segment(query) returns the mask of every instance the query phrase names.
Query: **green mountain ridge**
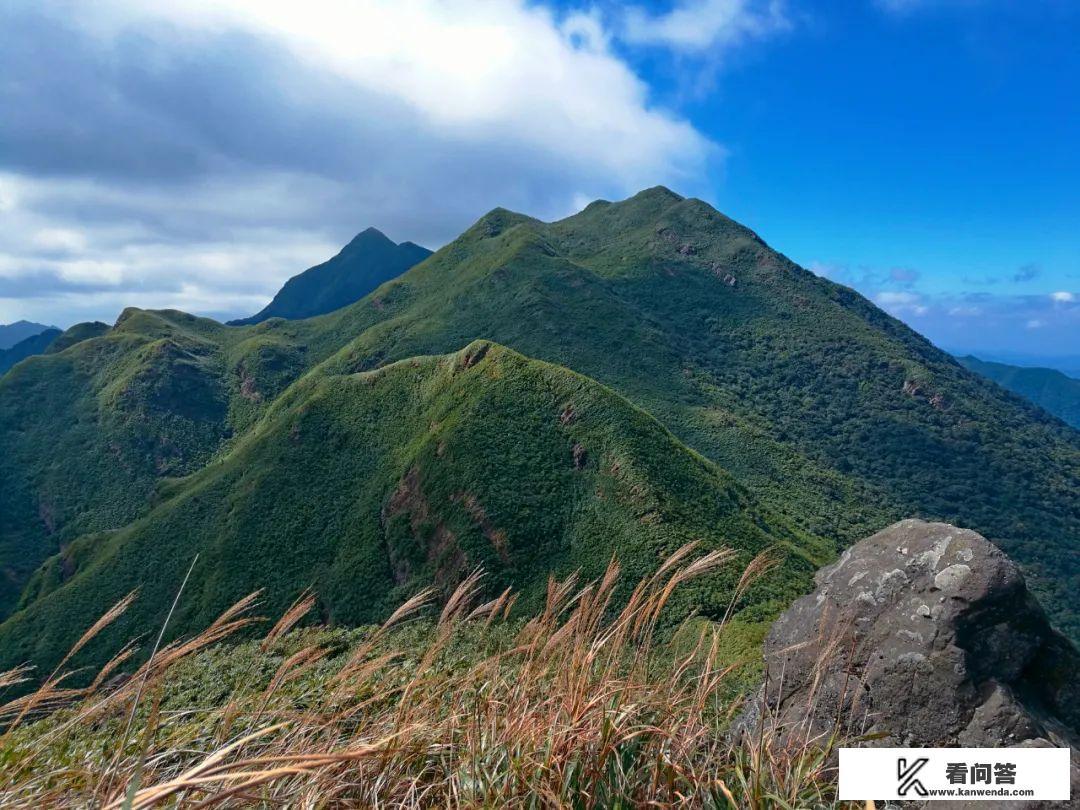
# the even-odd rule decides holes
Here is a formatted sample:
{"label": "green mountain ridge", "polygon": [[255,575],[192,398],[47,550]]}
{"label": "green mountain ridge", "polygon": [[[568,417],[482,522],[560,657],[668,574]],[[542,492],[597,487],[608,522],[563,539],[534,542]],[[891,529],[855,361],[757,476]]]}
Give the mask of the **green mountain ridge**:
{"label": "green mountain ridge", "polygon": [[[1080,576],[1075,544],[1080,532],[1080,443],[1077,432],[970,371],[855,292],[805,271],[768,247],[756,234],[702,203],[658,187],[619,203],[596,202],[572,217],[550,224],[497,208],[435,254],[348,307],[315,318],[233,327],[175,312],[126,311],[112,331],[56,354],[28,359],[0,380],[0,451],[17,462],[0,469],[0,569],[8,575],[0,606],[24,606],[0,631],[11,644],[27,645],[29,617],[66,593],[89,587],[92,547],[142,535],[127,524],[142,520],[154,532],[156,507],[187,483],[168,480],[228,463],[277,415],[302,406],[311,386],[324,379],[348,379],[415,357],[452,354],[478,339],[586,375],[654,417],[681,443],[728,472],[775,525],[800,538],[796,547],[820,557],[905,516],[941,519],[973,528],[999,544],[1022,564],[1058,627],[1077,638]],[[178,547],[191,550],[185,521],[171,524]],[[20,597],[33,569],[63,548],[68,556],[54,558]],[[315,543],[337,543],[336,525],[328,524]],[[36,397],[50,400],[48,410],[20,405]],[[272,476],[280,462],[269,455],[260,465]],[[55,591],[58,573],[81,571]],[[331,462],[340,456],[329,440],[323,450]],[[368,594],[375,604],[386,595],[380,586]]]}
{"label": "green mountain ridge", "polygon": [[[106,334],[75,341],[65,349],[28,358],[0,378],[0,449],[9,461],[0,468],[0,614],[10,611],[31,572],[48,556],[84,532],[119,528],[146,510],[158,478],[191,473],[207,462],[228,433],[222,406],[226,396],[217,390],[217,348],[160,316],[129,309]],[[197,323],[196,319],[184,315],[177,323]]]}
{"label": "green mountain ridge", "polygon": [[368,228],[360,233],[334,257],[289,279],[268,305],[254,316],[229,322],[235,326],[256,324],[273,317],[292,319],[306,318],[330,312],[358,301],[380,284],[397,276],[429,256],[431,251],[409,241],[396,244],[375,228]]}
{"label": "green mountain ridge", "polygon": [[52,341],[43,353],[54,353],[62,351],[80,342],[106,334],[111,328],[108,324],[98,321],[78,323],[63,331],[56,339]]}
{"label": "green mountain ridge", "polygon": [[512,584],[531,608],[542,604],[548,572],[598,576],[616,553],[633,582],[686,542],[700,539],[705,549],[731,547],[740,553],[732,565],[679,596],[716,619],[722,617],[739,573],[754,555],[774,545],[787,556],[783,566],[749,592],[742,602],[757,619],[776,611],[808,585],[814,567],[835,553],[762,509],[750,494],[716,466],[683,446],[652,418],[603,386],[561,367],[529,359],[498,345],[479,341],[449,356],[411,358],[368,372],[337,374],[321,366],[292,387],[287,402],[276,403],[227,454],[190,477],[161,488],[158,504],[146,516],[116,532],[81,537],[39,569],[24,592],[22,609],[0,627],[0,660],[55,662],[82,631],[81,617],[100,612],[136,587],[140,598],[107,637],[114,643],[160,621],[196,552],[200,557],[172,625],[178,630],[200,627],[246,593],[265,587],[264,607],[280,612],[309,584],[319,595],[323,620],[348,625],[381,620],[404,598],[430,582],[445,592],[477,565],[485,567],[494,593]]}
{"label": "green mountain ridge", "polygon": [[956,358],[964,367],[991,380],[1034,403],[1073,427],[1080,429],[1080,381],[1054,369],[1034,367],[1023,367],[983,360],[970,355]]}

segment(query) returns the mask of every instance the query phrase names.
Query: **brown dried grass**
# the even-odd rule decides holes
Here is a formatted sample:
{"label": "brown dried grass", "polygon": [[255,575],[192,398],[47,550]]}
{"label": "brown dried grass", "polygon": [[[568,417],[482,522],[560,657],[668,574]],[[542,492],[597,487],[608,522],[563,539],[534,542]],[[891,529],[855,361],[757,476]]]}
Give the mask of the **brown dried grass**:
{"label": "brown dried grass", "polygon": [[[464,626],[484,627],[506,620],[516,596],[508,589],[491,601],[480,602],[482,572],[472,572],[444,604],[426,650],[387,650],[392,628],[430,607],[433,592],[417,593],[349,653],[334,657],[319,645],[304,645],[284,656],[265,687],[239,689],[192,724],[190,711],[160,711],[161,691],[175,665],[250,625],[255,595],[239,601],[200,635],[162,646],[120,686],[105,688],[108,676],[133,655],[129,645],[86,688],[61,690],[70,658],[131,602],[129,596],[98,621],[36,692],[0,707],[0,718],[9,718],[0,750],[0,806],[92,806],[108,808],[172,806],[407,807],[450,806],[473,807],[808,807],[824,804],[829,792],[826,761],[829,743],[786,752],[761,735],[751,744],[730,742],[723,731],[736,707],[721,702],[722,686],[732,667],[719,662],[721,623],[702,630],[691,649],[679,655],[660,655],[655,640],[665,606],[678,585],[730,562],[731,552],[715,551],[695,558],[692,543],[677,552],[635,589],[622,609],[612,608],[620,568],[614,559],[600,579],[580,586],[578,576],[549,581],[544,608],[519,629],[505,648],[462,667],[444,667],[441,657]],[[59,763],[52,754],[68,738],[137,715],[144,719],[129,745],[119,745],[100,762]],[[304,618],[315,603],[306,592],[268,632],[259,651],[265,654]],[[299,708],[285,693],[289,684],[313,675],[322,672],[315,699]],[[772,557],[759,557],[739,582],[740,592],[772,565]],[[0,673],[0,687],[26,681],[27,669]],[[62,706],[66,711],[35,724],[35,719]],[[174,730],[186,722],[187,743]]]}

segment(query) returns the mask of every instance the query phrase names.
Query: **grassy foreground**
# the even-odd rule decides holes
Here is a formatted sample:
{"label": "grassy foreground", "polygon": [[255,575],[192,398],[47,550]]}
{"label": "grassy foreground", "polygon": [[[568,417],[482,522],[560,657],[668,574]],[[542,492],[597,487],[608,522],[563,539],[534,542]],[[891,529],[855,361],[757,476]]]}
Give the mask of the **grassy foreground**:
{"label": "grassy foreground", "polygon": [[[259,640],[223,645],[225,638],[254,626],[257,594],[242,600],[197,636],[152,648],[130,677],[116,674],[137,656],[131,645],[95,675],[66,669],[101,630],[126,610],[134,594],[96,622],[37,691],[0,706],[0,805],[126,807],[181,806],[592,807],[682,806],[808,808],[832,804],[827,741],[789,751],[760,737],[735,745],[724,735],[745,688],[745,662],[733,654],[730,638],[740,629],[730,622],[685,622],[676,633],[663,632],[665,607],[680,584],[732,562],[732,553],[719,549],[697,557],[690,543],[637,585],[622,608],[612,603],[620,568],[614,560],[598,581],[550,580],[543,609],[530,619],[511,617],[515,596],[508,590],[492,601],[480,602],[480,571],[465,578],[435,618],[429,590],[408,599],[383,626],[350,631],[300,627],[316,602],[310,594],[302,598]],[[762,554],[741,575],[731,603],[774,562]],[[0,674],[0,686],[13,686],[31,675],[24,669]]]}

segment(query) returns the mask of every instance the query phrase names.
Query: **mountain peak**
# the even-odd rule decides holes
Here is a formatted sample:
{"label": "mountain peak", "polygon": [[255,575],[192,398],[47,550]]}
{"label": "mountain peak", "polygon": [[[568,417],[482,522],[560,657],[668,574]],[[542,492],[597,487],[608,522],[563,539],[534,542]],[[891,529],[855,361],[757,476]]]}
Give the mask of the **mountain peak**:
{"label": "mountain peak", "polygon": [[228,322],[234,326],[257,324],[271,317],[294,319],[318,316],[351,304],[363,297],[384,282],[396,277],[431,254],[429,250],[411,242],[396,243],[375,227],[368,227],[359,233],[332,258],[289,279],[267,307],[253,317]]}
{"label": "mountain peak", "polygon": [[662,185],[658,185],[644,189],[633,196],[627,201],[638,200],[650,200],[676,202],[682,201],[685,198]]}
{"label": "mountain peak", "polygon": [[527,222],[538,222],[534,218],[502,207],[496,207],[481,217],[472,227],[470,231],[480,233],[484,236],[495,236],[519,224]]}
{"label": "mountain peak", "polygon": [[9,324],[0,324],[0,350],[4,350],[12,347],[26,339],[49,330],[57,330],[57,326],[50,326],[25,320],[19,320]]}
{"label": "mountain peak", "polygon": [[342,250],[342,253],[346,251],[358,248],[366,248],[372,246],[397,246],[394,242],[382,232],[374,227],[367,227],[351,239]]}

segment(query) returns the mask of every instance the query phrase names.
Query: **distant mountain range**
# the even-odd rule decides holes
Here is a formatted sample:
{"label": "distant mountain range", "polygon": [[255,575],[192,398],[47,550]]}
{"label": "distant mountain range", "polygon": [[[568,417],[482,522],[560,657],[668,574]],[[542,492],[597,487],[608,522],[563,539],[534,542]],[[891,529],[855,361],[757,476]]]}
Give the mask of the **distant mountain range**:
{"label": "distant mountain range", "polygon": [[57,327],[45,325],[24,320],[20,320],[10,324],[0,324],[0,351],[7,350],[24,340],[39,334],[47,330],[54,330],[59,331]]}
{"label": "distant mountain range", "polygon": [[[274,317],[297,319],[324,314],[354,303],[383,283],[399,275],[431,254],[430,250],[410,242],[396,244],[375,228],[368,228],[359,234],[334,257],[291,278],[274,297],[269,305],[254,316],[229,322],[231,326],[253,325]],[[61,333],[59,329],[23,321],[0,327],[0,375],[26,357],[45,353]],[[7,346],[2,345],[4,340],[22,336]],[[81,324],[74,328],[74,335],[80,335]]]}
{"label": "distant mountain range", "polygon": [[[492,593],[512,584],[534,605],[551,571],[596,576],[615,552],[634,582],[689,537],[736,551],[735,571],[765,547],[783,561],[734,604],[738,622],[768,620],[809,586],[811,571],[851,543],[902,517],[938,518],[978,530],[1020,561],[1059,629],[1079,637],[1080,433],[959,363],[855,292],[798,267],[750,231],[702,202],[655,187],[619,203],[596,201],[573,217],[550,223],[497,208],[451,243],[359,300],[320,317],[232,326],[174,311],[125,310],[112,329],[16,365],[0,384],[0,618],[0,670],[28,660],[48,669],[94,617],[138,585],[140,598],[102,637],[105,647],[161,622],[192,558],[200,558],[168,631],[189,631],[255,587],[265,587],[263,608],[271,616],[313,584],[324,621],[348,625],[382,618],[393,603],[427,583],[446,593],[464,572],[483,564]],[[726,571],[702,579],[685,596],[707,619],[722,616],[733,585]]]}
{"label": "distant mountain range", "polygon": [[1038,405],[1074,427],[1080,429],[1080,381],[1054,369],[1031,367],[1023,367],[981,360],[969,355],[958,358],[959,362],[970,370],[980,374]]}
{"label": "distant mountain range", "polygon": [[0,351],[0,376],[19,362],[29,357],[55,351],[60,351],[78,341],[102,334],[109,329],[108,325],[100,322],[88,322],[75,325],[64,332],[51,326],[20,341],[8,349]]}
{"label": "distant mountain range", "polygon": [[273,317],[292,319],[304,318],[328,313],[353,303],[369,293],[381,284],[394,278],[429,256],[431,251],[411,242],[395,243],[375,228],[368,228],[359,234],[334,257],[290,279],[263,310],[251,317],[232,321],[229,325],[247,325],[256,324]]}
{"label": "distant mountain range", "polygon": [[23,339],[9,348],[0,350],[0,376],[20,361],[30,356],[44,353],[57,337],[62,334],[61,330],[53,328],[48,328]]}
{"label": "distant mountain range", "polygon": [[1059,371],[1074,379],[1080,379],[1080,355],[1074,354],[1050,354],[1038,355],[1016,352],[990,351],[983,351],[973,348],[961,350],[952,350],[951,353],[958,357],[967,356],[977,356],[984,361],[1026,368],[1047,368]]}

